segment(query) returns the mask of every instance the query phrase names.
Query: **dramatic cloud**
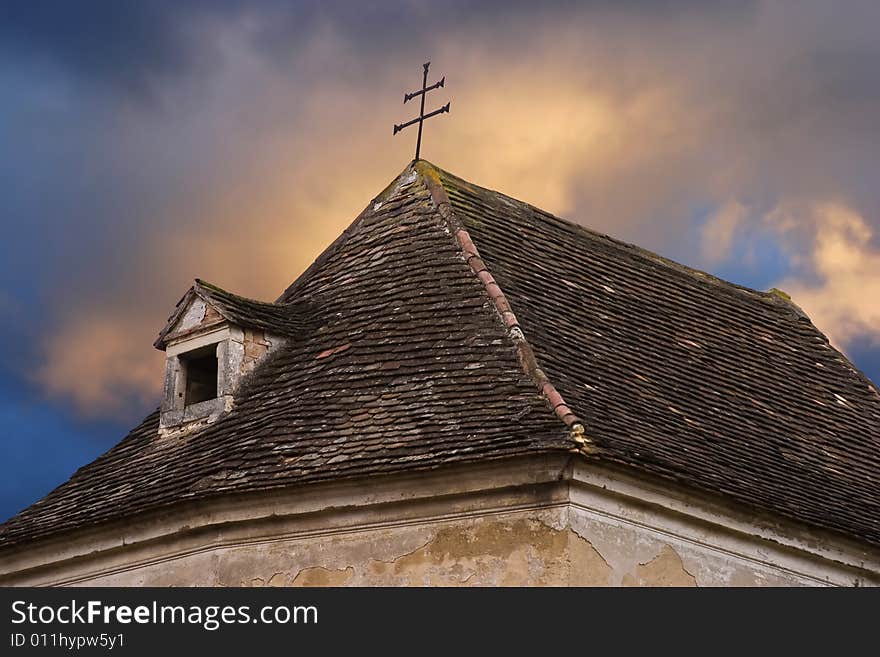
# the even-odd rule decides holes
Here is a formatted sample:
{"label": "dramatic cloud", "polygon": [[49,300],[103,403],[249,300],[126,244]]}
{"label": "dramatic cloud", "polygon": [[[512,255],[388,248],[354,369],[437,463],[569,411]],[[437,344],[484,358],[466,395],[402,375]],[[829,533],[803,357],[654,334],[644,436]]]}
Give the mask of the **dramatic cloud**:
{"label": "dramatic cloud", "polygon": [[723,261],[729,257],[737,230],[747,218],[747,208],[737,201],[730,201],[721,206],[707,221],[702,229],[701,241],[702,257],[705,262],[713,264]]}
{"label": "dramatic cloud", "polygon": [[[827,335],[832,342],[845,348],[858,338],[869,336],[880,344],[880,248],[871,241],[874,231],[860,215],[845,206],[830,203],[813,206],[808,216],[815,234],[811,251],[799,255],[795,261],[799,273],[804,272],[806,280],[797,276],[784,280],[779,284]],[[803,229],[805,223],[782,211],[770,216],[784,234]]]}
{"label": "dramatic cloud", "polygon": [[49,340],[45,351],[46,359],[42,369],[37,372],[37,377],[45,386],[49,394],[71,396],[80,408],[93,412],[120,414],[127,412],[131,404],[143,405],[152,402],[157,388],[156,380],[159,362],[158,354],[150,354],[144,347],[148,344],[138,340],[147,336],[129,312],[120,317],[113,317],[105,314],[89,317],[74,317],[64,327],[62,337],[54,336]]}
{"label": "dramatic cloud", "polygon": [[[735,3],[678,2],[508,3],[384,3],[377,10],[350,3],[227,2],[90,3],[86,9],[11,3],[0,17],[0,76],[5,80],[0,127],[7,155],[0,159],[11,236],[20,247],[0,272],[17,293],[2,306],[33,306],[34,352],[28,370],[55,399],[72,399],[84,413],[127,413],[158,398],[162,360],[150,346],[165,317],[196,275],[241,293],[268,299],[275,297],[409,161],[414,135],[391,136],[391,123],[411,117],[412,106],[401,104],[403,92],[419,85],[422,60],[448,82],[428,103],[452,102],[452,113],[431,121],[423,143],[426,157],[455,173],[674,258],[749,282],[766,270],[839,342],[880,336],[875,307],[857,295],[876,284],[877,252],[870,235],[880,232],[880,187],[875,183],[880,111],[880,7],[872,3],[777,2]],[[761,249],[773,243],[791,258],[793,269],[778,274],[780,264]],[[848,251],[860,264],[858,270],[832,264],[834,249]],[[784,205],[786,221],[762,219]]]}

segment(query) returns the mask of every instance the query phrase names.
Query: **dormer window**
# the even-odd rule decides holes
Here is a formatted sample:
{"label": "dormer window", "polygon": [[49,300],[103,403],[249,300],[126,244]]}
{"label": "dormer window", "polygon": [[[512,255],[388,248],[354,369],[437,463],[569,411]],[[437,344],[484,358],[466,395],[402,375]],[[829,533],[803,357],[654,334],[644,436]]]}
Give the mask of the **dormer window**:
{"label": "dormer window", "polygon": [[295,333],[296,323],[289,306],[261,302],[237,296],[197,280],[195,285],[184,295],[154,345],[165,352],[166,358],[164,396],[160,411],[159,433],[165,435],[188,432],[215,421],[232,409],[236,392],[242,380],[272,351],[283,343],[286,337]]}
{"label": "dormer window", "polygon": [[182,361],[182,373],[185,380],[184,390],[178,394],[184,394],[184,407],[218,398],[218,359],[217,355],[218,345],[213,344],[181,354],[178,358]]}

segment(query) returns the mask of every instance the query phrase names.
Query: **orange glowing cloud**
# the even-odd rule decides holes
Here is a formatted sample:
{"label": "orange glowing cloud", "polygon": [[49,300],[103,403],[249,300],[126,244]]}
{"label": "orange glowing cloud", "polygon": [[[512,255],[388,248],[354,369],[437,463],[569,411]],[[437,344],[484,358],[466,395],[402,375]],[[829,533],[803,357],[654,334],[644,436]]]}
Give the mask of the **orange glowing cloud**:
{"label": "orange glowing cloud", "polygon": [[[855,338],[868,335],[880,340],[880,248],[872,244],[873,231],[864,218],[850,208],[838,203],[823,203],[811,207],[812,219],[815,223],[815,236],[811,251],[801,256],[800,265],[812,273],[811,280],[794,277],[781,281],[778,286],[791,295],[793,300],[805,310],[815,324],[826,333],[832,342],[844,348]],[[786,215],[777,218],[783,231],[793,230],[792,216]]]}
{"label": "orange glowing cloud", "polygon": [[62,332],[50,338],[45,345],[46,364],[35,374],[49,395],[71,398],[79,409],[91,415],[125,416],[131,404],[149,404],[161,386],[162,358],[157,351],[145,348],[151,336],[148,326],[141,324],[138,315],[120,309],[118,316],[105,311],[96,315],[72,317],[62,328]]}
{"label": "orange glowing cloud", "polygon": [[[423,156],[452,172],[590,226],[677,257],[691,232],[699,263],[712,266],[728,257],[735,232],[786,196],[808,203],[833,196],[847,198],[847,163],[818,168],[813,164],[823,149],[816,136],[834,140],[834,124],[801,99],[812,80],[798,78],[783,66],[811,47],[805,38],[780,39],[791,29],[789,17],[769,3],[747,21],[715,21],[701,17],[631,17],[626,14],[550,15],[447,27],[441,40],[432,40],[433,73],[446,76],[446,86],[429,97],[429,109],[451,99],[451,113],[432,120],[425,130]],[[67,285],[92,290],[72,306],[58,302],[56,321],[47,337],[39,379],[52,396],[72,399],[84,413],[110,413],[128,398],[157,399],[162,380],[161,359],[150,344],[180,295],[197,275],[244,295],[273,300],[411,159],[414,135],[409,132],[391,138],[391,125],[413,116],[401,96],[420,82],[422,46],[375,48],[351,42],[330,24],[298,39],[294,56],[278,62],[259,49],[260,22],[252,17],[230,25],[210,26],[214,66],[196,82],[163,88],[160,116],[132,107],[119,109],[112,135],[120,160],[137,162],[136,175],[179,165],[185,176],[179,185],[132,199],[151,219],[107,238],[126,257],[88,263],[93,278],[72,278]],[[876,304],[879,266],[865,218],[826,208],[809,261],[825,282],[816,286],[789,280],[780,284],[841,342],[863,330],[880,335]],[[701,233],[692,215],[694,206],[715,208]]]}

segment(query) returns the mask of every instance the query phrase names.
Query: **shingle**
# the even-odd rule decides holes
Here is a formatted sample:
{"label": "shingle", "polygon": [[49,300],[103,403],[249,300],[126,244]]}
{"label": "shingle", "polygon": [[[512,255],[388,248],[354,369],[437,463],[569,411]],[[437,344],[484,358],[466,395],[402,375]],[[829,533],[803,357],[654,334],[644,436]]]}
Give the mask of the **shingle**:
{"label": "shingle", "polygon": [[[219,493],[264,489],[338,478],[435,467],[449,463],[568,448],[565,426],[558,422],[518,362],[514,346],[435,208],[421,180],[414,178],[387,195],[381,208],[367,210],[276,305],[300,306],[303,298],[319,309],[320,323],[298,337],[294,336],[255,371],[237,395],[234,409],[212,426],[181,439],[160,439],[155,412],[107,454],[76,472],[69,481],[0,527],[0,544],[11,544]],[[377,245],[387,258],[375,259]]]}
{"label": "shingle", "polygon": [[680,482],[752,507],[880,544],[880,396],[876,387],[833,347],[798,308],[777,295],[746,289],[669,261],[644,250],[559,219],[533,207],[440,172],[456,218],[466,227],[490,271],[510,302],[542,368],[585,425],[586,431],[598,448],[598,458]]}
{"label": "shingle", "polygon": [[[777,514],[880,545],[880,394],[794,306],[775,295],[738,287],[556,218],[533,207],[422,164],[407,169],[274,304],[249,300],[206,286],[226,312],[289,336],[288,342],[252,373],[229,414],[200,432],[178,439],[160,439],[155,412],[116,446],[39,501],[0,527],[0,545],[12,545],[198,498],[540,452],[573,450],[568,424],[582,421],[595,449],[591,457],[726,498],[762,513]],[[432,185],[438,181],[451,206],[438,208]],[[517,344],[510,329],[521,330],[527,342]]]}

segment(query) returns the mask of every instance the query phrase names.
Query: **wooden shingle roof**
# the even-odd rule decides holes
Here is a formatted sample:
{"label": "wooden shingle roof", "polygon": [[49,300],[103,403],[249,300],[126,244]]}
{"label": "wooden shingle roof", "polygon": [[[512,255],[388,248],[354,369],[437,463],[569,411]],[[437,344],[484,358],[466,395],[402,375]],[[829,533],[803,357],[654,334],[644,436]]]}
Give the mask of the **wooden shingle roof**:
{"label": "wooden shingle roof", "polygon": [[107,453],[81,469],[49,495],[0,526],[0,545],[14,544],[163,507],[188,499],[532,453],[567,451],[681,484],[754,508],[880,545],[880,393],[791,303],[777,295],[735,286],[552,216],[529,205],[461,180],[422,161],[409,166],[270,308],[313,308],[310,319],[299,314],[286,344],[259,366],[237,394],[233,410],[215,423],[178,441],[158,437],[156,412]]}

